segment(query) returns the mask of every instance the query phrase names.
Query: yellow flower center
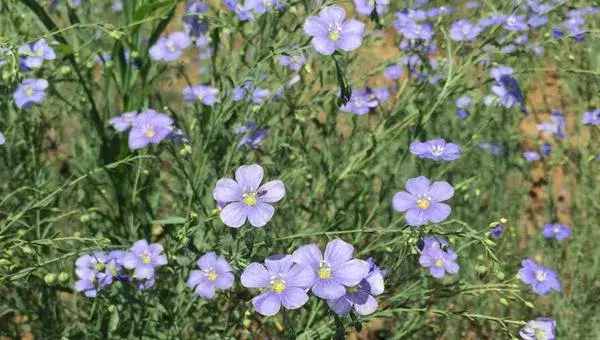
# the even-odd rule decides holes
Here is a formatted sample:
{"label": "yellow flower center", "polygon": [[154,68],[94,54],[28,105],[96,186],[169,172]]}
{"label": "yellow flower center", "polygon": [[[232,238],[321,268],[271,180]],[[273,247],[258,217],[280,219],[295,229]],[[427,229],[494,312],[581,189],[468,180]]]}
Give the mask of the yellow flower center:
{"label": "yellow flower center", "polygon": [[207,277],[209,281],[215,281],[217,279],[218,275],[215,270],[211,270],[208,274]]}
{"label": "yellow flower center", "polygon": [[154,129],[152,128],[147,128],[146,131],[146,136],[147,138],[151,138],[155,136],[156,133]]}
{"label": "yellow flower center", "polygon": [[255,193],[246,193],[248,194],[244,194],[243,199],[244,204],[245,204],[248,206],[252,206],[256,204],[257,202],[257,197]]}
{"label": "yellow flower center", "polygon": [[375,4],[375,0],[369,0],[368,3],[369,6],[374,6]]}
{"label": "yellow flower center", "polygon": [[102,263],[98,262],[94,264],[94,269],[98,271],[103,271],[105,269],[105,265]]}
{"label": "yellow flower center", "polygon": [[444,263],[443,259],[440,258],[435,261],[435,266],[437,267],[441,267],[445,264]]}
{"label": "yellow flower center", "polygon": [[200,94],[196,94],[198,95],[196,96],[198,101],[202,101],[203,97],[203,95],[199,93]]}
{"label": "yellow flower center", "polygon": [[42,57],[44,53],[43,48],[42,50],[41,48],[37,50],[36,53],[38,57]]}
{"label": "yellow flower center", "polygon": [[275,292],[276,293],[281,293],[286,289],[286,285],[284,281],[280,279],[276,279],[278,280],[273,280],[271,283],[271,290]]}
{"label": "yellow flower center", "polygon": [[422,199],[417,201],[417,206],[421,209],[425,210],[426,209],[430,206],[430,201],[426,199]]}
{"label": "yellow flower center", "polygon": [[328,35],[331,40],[335,41],[339,40],[341,36],[340,37],[340,33],[335,31],[333,31],[329,32],[329,35]]}
{"label": "yellow flower center", "polygon": [[31,96],[33,93],[33,89],[31,87],[27,87],[24,89],[24,93],[28,96]]}
{"label": "yellow flower center", "polygon": [[546,280],[547,278],[547,276],[545,272],[540,270],[541,271],[537,271],[536,276],[536,278],[537,280],[542,282]]}
{"label": "yellow flower center", "polygon": [[321,267],[318,272],[318,275],[319,279],[327,279],[331,278],[331,268],[327,267]]}
{"label": "yellow flower center", "polygon": [[358,286],[349,287],[347,288],[347,292],[350,293],[354,293],[358,291],[359,286],[357,285]]}
{"label": "yellow flower center", "polygon": [[144,255],[146,256],[142,256],[142,262],[146,264],[150,264],[151,262],[152,261],[150,256],[148,255]]}

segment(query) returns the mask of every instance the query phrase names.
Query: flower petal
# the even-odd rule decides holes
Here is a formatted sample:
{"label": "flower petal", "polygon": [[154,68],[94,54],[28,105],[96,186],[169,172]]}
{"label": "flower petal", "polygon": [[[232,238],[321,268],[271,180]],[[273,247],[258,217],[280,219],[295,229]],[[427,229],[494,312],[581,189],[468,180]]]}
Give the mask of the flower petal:
{"label": "flower petal", "polygon": [[430,181],[430,180],[423,176],[418,176],[420,177],[408,179],[406,183],[406,188],[409,193],[413,195],[419,195],[427,193],[429,189]]}
{"label": "flower petal", "polygon": [[404,191],[399,191],[401,192],[396,193],[393,198],[392,205],[395,211],[402,212],[412,208],[417,208],[417,201],[415,197],[408,193]]}
{"label": "flower petal", "polygon": [[213,193],[213,197],[216,201],[225,202],[231,202],[242,201],[243,197],[243,193],[241,188],[239,184],[232,179],[228,178],[224,178],[217,181]]}
{"label": "flower petal", "polygon": [[280,295],[270,291],[259,295],[255,297],[252,301],[254,309],[259,313],[265,316],[271,316],[277,314],[281,306],[281,300]]}
{"label": "flower petal", "polygon": [[327,299],[336,299],[342,297],[346,292],[345,287],[334,279],[330,278],[331,279],[321,279],[317,280],[312,289],[313,294],[320,298]]}
{"label": "flower petal", "polygon": [[344,296],[338,299],[328,300],[327,299],[327,303],[330,308],[337,314],[342,316],[347,315],[350,311],[352,307],[352,305],[348,299]]}
{"label": "flower petal", "polygon": [[332,273],[332,277],[342,284],[346,286],[353,286],[357,285],[360,281],[366,277],[369,271],[370,267],[369,263],[363,260],[353,259],[333,269]]}
{"label": "flower petal", "polygon": [[413,226],[419,226],[425,224],[427,221],[427,217],[422,209],[418,208],[411,208],[406,212],[405,217],[407,224]]}
{"label": "flower petal", "polygon": [[217,258],[217,256],[215,252],[208,252],[200,257],[197,261],[197,263],[198,267],[202,269],[207,270],[215,265]]}
{"label": "flower petal", "polygon": [[228,272],[224,273],[219,273],[219,274],[217,278],[214,282],[216,287],[222,290],[228,289],[233,285],[234,281],[234,276],[231,272]]}
{"label": "flower petal", "polygon": [[313,286],[317,278],[315,272],[312,268],[307,265],[303,264],[295,264],[289,271],[285,276],[286,281],[288,286],[299,287],[305,289],[307,289]]}
{"label": "flower petal", "polygon": [[448,183],[444,181],[435,181],[431,186],[428,191],[428,195],[433,202],[439,202],[444,201],[449,199],[453,196],[454,192],[454,188]]}
{"label": "flower petal", "polygon": [[274,207],[266,203],[259,202],[254,205],[246,208],[247,214],[248,219],[251,225],[255,227],[262,227],[268,223],[271,219],[274,213]]}
{"label": "flower petal", "polygon": [[330,39],[326,36],[315,36],[312,40],[312,44],[316,51],[324,55],[330,55],[334,53],[335,51],[335,42]]}
{"label": "flower petal", "polygon": [[266,287],[270,285],[270,274],[267,270],[263,265],[259,263],[253,262],[245,268],[240,278],[240,281],[243,286],[247,288],[261,288]]}
{"label": "flower petal", "polygon": [[275,181],[270,181],[259,187],[257,191],[259,196],[260,201],[268,203],[276,202],[280,200],[284,197],[285,193],[285,188],[284,183],[280,180],[273,180]]}
{"label": "flower petal", "polygon": [[442,203],[432,203],[425,211],[424,213],[428,218],[430,220],[434,223],[438,223],[443,221],[451,214],[451,209],[449,205]]}
{"label": "flower petal", "polygon": [[310,244],[299,247],[292,255],[293,261],[297,263],[306,265],[310,267],[316,271],[319,267],[322,260],[323,259],[321,251],[316,244]]}
{"label": "flower petal", "polygon": [[368,315],[376,311],[378,305],[377,301],[373,296],[369,295],[367,301],[363,304],[356,304],[355,303],[354,308],[359,315]]}
{"label": "flower petal", "polygon": [[220,217],[224,224],[232,228],[238,228],[242,226],[245,222],[248,214],[247,207],[244,203],[240,202],[233,202],[226,206],[220,213]]}
{"label": "flower petal", "polygon": [[263,168],[260,165],[254,164],[250,165],[245,165],[241,166],[237,169],[235,174],[236,180],[240,186],[243,192],[247,192],[256,191],[260,185],[263,178],[264,172]]}
{"label": "flower petal", "polygon": [[281,302],[285,308],[290,309],[296,309],[301,307],[307,302],[309,297],[303,289],[295,287],[289,287],[284,290],[280,296],[281,298]]}
{"label": "flower petal", "polygon": [[352,245],[340,239],[336,239],[329,242],[326,247],[324,255],[324,259],[331,267],[335,267],[336,265],[345,263],[351,259],[354,249]]}
{"label": "flower petal", "polygon": [[201,297],[209,299],[214,297],[215,295],[214,283],[213,283],[209,281],[204,281],[197,285],[195,290],[194,291],[195,294]]}

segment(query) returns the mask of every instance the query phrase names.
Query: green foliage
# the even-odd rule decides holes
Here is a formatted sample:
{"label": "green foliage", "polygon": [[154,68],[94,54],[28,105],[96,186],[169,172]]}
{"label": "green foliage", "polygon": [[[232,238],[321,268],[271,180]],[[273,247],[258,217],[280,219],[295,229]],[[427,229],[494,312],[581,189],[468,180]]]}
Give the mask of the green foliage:
{"label": "green foliage", "polygon": [[[287,1],[287,9],[269,12],[243,24],[219,3],[207,13],[210,59],[202,60],[189,50],[175,62],[155,62],[147,51],[166,32],[181,30],[183,4],[178,1],[123,0],[123,12],[114,15],[108,1],[85,1],[76,9],[59,0],[56,8],[37,0],[0,0],[0,47],[14,52],[0,68],[0,130],[7,138],[0,150],[0,335],[17,338],[28,332],[40,339],[184,339],[294,338],[301,339],[341,339],[349,333],[384,323],[376,335],[386,339],[503,339],[517,336],[518,330],[527,321],[541,315],[556,318],[561,338],[586,339],[599,332],[600,255],[597,251],[599,210],[599,128],[582,126],[581,113],[598,106],[600,71],[598,21],[590,23],[587,40],[552,39],[550,26],[529,37],[546,48],[542,57],[524,53],[504,55],[497,40],[506,32],[494,31],[472,44],[452,42],[446,33],[452,22],[448,16],[437,19],[439,69],[422,71],[442,76],[437,83],[403,77],[389,100],[367,115],[340,112],[339,105],[350,97],[351,88],[380,85],[384,67],[402,55],[396,51],[388,57],[379,47],[401,42],[393,29],[384,37],[369,33],[358,51],[330,56],[316,54],[301,27],[305,18],[319,11],[313,1]],[[274,254],[288,253],[311,241],[322,246],[335,237],[353,243],[358,258],[372,257],[388,272],[377,312],[368,316],[336,317],[323,301],[313,296],[303,308],[264,318],[251,310],[254,293],[239,284],[239,275],[248,264]],[[145,292],[123,283],[113,284],[93,300],[73,291],[75,258],[97,250],[127,249],[140,238],[163,244],[170,263],[158,272],[156,285]],[[212,193],[218,178],[232,177],[237,166],[254,163],[264,166],[267,177],[285,182],[286,198],[277,204],[274,218],[263,228],[229,229],[222,223]],[[523,116],[518,110],[484,105],[483,97],[490,92],[489,71],[480,65],[488,60],[513,67],[525,94],[548,93],[551,102],[531,99],[532,122],[541,123],[540,115],[557,108],[568,114],[569,140],[555,139],[552,155],[533,166],[521,158],[526,145],[539,145],[542,137],[522,132]],[[416,228],[406,225],[402,214],[392,211],[391,200],[409,178],[421,175],[451,183],[455,189],[450,220]],[[126,133],[116,132],[107,122],[121,113],[150,108],[170,115],[192,144],[166,141],[136,152],[128,149]],[[15,56],[19,45],[43,38],[54,42],[58,58],[31,73],[51,83],[44,103],[22,111],[13,104],[12,91],[26,77]],[[199,256],[211,249],[225,256],[235,270],[236,284],[212,300],[197,298],[185,283]],[[459,255],[460,273],[439,281],[418,265],[417,241],[428,234],[446,238]],[[516,277],[522,259],[535,257],[559,272],[565,291],[540,299]],[[407,149],[412,141],[443,138],[463,146],[462,158],[445,164],[416,158]],[[274,91],[285,88],[283,94],[260,105],[232,99],[231,89],[246,82]],[[213,107],[182,102],[181,89],[199,83],[220,89],[219,100]],[[237,147],[240,137],[233,128],[251,119],[270,134],[260,148]],[[560,243],[541,238],[541,225],[559,219],[573,227],[573,237]],[[311,61],[298,72],[301,81],[287,88],[287,84],[294,74],[277,63],[280,56],[302,53]],[[467,120],[456,119],[455,99],[467,93],[475,98]],[[544,197],[531,198],[533,172],[541,172],[546,179]],[[553,9],[549,21],[560,22],[570,7],[593,6],[592,2],[579,1]],[[473,21],[500,9],[494,1],[483,1],[480,12],[461,12]],[[395,16],[373,14],[367,31],[380,27],[390,28]],[[480,141],[499,141],[504,151],[498,157],[481,150]],[[488,231],[506,217],[508,230],[498,241],[490,238]],[[106,51],[113,59],[103,64],[92,61]],[[564,174],[561,187],[554,187],[557,168]],[[391,14],[405,5],[392,1]],[[486,52],[481,48],[488,42],[495,47]],[[556,85],[545,85],[548,78],[556,78]]]}

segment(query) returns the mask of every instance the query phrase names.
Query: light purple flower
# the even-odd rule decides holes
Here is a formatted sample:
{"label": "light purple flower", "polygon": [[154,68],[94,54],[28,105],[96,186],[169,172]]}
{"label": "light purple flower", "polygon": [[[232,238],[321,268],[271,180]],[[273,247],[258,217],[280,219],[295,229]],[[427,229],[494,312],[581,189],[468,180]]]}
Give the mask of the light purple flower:
{"label": "light purple flower", "polygon": [[374,312],[377,308],[378,304],[375,297],[384,293],[384,282],[385,270],[380,270],[374,262],[372,258],[367,259],[370,268],[367,275],[358,285],[347,288],[345,295],[337,299],[327,300],[328,305],[336,314],[344,316],[348,314],[353,307],[358,315],[368,315]]}
{"label": "light purple flower", "polygon": [[387,5],[389,5],[389,0],[354,0],[354,4],[358,13],[365,16],[370,16],[374,9],[378,13],[376,14],[380,15],[387,13],[388,10]]}
{"label": "light purple flower", "polygon": [[252,95],[252,101],[254,104],[261,105],[263,104],[270,94],[270,91],[267,89],[261,88],[257,88],[253,90]]}
{"label": "light purple flower", "polygon": [[545,15],[534,15],[530,17],[527,22],[528,25],[534,28],[539,27],[547,23],[548,19],[549,18]]}
{"label": "light purple flower", "polygon": [[25,44],[20,46],[18,51],[22,55],[24,55],[22,62],[27,68],[38,68],[42,66],[44,60],[52,60],[56,59],[56,55],[54,50],[50,47],[44,39],[41,39],[36,42],[32,44]]}
{"label": "light purple flower", "polygon": [[113,126],[115,130],[119,132],[123,132],[127,130],[132,126],[135,119],[137,115],[137,112],[125,112],[118,116],[113,118],[109,120],[109,123]]}
{"label": "light purple flower", "polygon": [[372,89],[372,91],[371,98],[377,100],[378,104],[381,104],[387,101],[391,94],[389,89],[386,87],[377,87]]}
{"label": "light purple flower", "polygon": [[438,223],[443,221],[451,214],[451,207],[443,202],[451,198],[454,194],[454,190],[452,186],[446,182],[442,181],[437,181],[431,184],[430,180],[423,176],[409,179],[406,183],[406,188],[408,192],[402,191],[395,194],[393,198],[393,209],[399,212],[406,212],[405,218],[407,223],[412,226],[419,226],[425,224],[430,221],[434,223]]}
{"label": "light purple flower", "polygon": [[344,22],[346,13],[344,9],[338,6],[330,6],[322,9],[318,16],[309,16],[304,23],[304,29],[305,33],[313,37],[312,42],[313,47],[320,53],[326,55],[331,55],[337,50],[348,52],[356,49],[362,44],[362,36],[365,26],[363,23],[352,19]]}
{"label": "light purple flower", "polygon": [[156,112],[155,110],[150,109],[137,115],[134,120],[129,136],[128,141],[129,147],[133,150],[145,147],[150,143],[157,144],[169,135],[173,129],[173,119],[164,114]]}
{"label": "light purple flower", "polygon": [[600,125],[600,109],[596,109],[591,111],[585,112],[583,116],[582,117],[582,123],[585,125]]}
{"label": "light purple flower", "polygon": [[353,89],[352,94],[350,99],[347,103],[340,107],[341,112],[351,112],[357,115],[363,115],[367,113],[372,109],[378,106],[378,101],[374,98],[371,95],[366,89]]}
{"label": "light purple flower", "polygon": [[75,272],[79,279],[79,280],[75,282],[75,289],[77,292],[81,292],[88,297],[96,297],[99,292],[111,284],[118,273],[111,268],[108,264],[111,259],[107,253],[101,252],[94,252],[94,253],[84,255],[78,258],[75,263]]}
{"label": "light purple flower", "polygon": [[468,107],[471,103],[472,102],[472,98],[468,96],[460,96],[455,102],[456,107],[459,108],[464,109]]}
{"label": "light purple flower", "polygon": [[208,27],[208,22],[205,15],[208,12],[209,6],[202,1],[198,0],[186,0],[185,12],[182,18],[184,25],[186,31],[189,36],[196,37],[200,37],[203,33],[207,31]]}
{"label": "light purple flower", "polygon": [[384,74],[388,79],[395,80],[399,79],[402,75],[402,69],[398,64],[394,64],[389,66],[385,68]]}
{"label": "light purple flower", "polygon": [[285,196],[285,187],[283,182],[279,180],[270,181],[261,186],[264,171],[260,165],[253,164],[251,165],[245,165],[238,168],[235,175],[236,180],[229,178],[223,178],[218,181],[213,192],[213,197],[217,202],[228,203],[221,211],[220,217],[224,224],[232,228],[239,228],[248,220],[253,227],[261,227],[267,224],[271,219],[274,213],[274,207],[268,203],[279,202]]}
{"label": "light purple flower", "polygon": [[312,292],[317,296],[324,299],[336,299],[342,297],[346,292],[346,287],[351,287],[355,286],[365,278],[369,271],[370,265],[365,261],[351,258],[354,250],[353,246],[339,239],[335,239],[327,243],[324,255],[316,244],[309,244],[301,247],[295,251],[292,255],[294,262],[310,267],[316,276],[316,280],[312,286]]}
{"label": "light purple flower", "polygon": [[560,138],[564,138],[567,137],[566,128],[566,121],[564,115],[559,111],[553,110],[551,114],[551,121],[547,121],[537,125],[538,130],[546,133],[555,135]]}
{"label": "light purple flower", "polygon": [[45,91],[49,84],[45,79],[27,78],[16,88],[13,94],[13,98],[17,107],[21,109],[27,109],[33,106],[34,103],[40,103],[44,100],[46,95]]}
{"label": "light purple flower", "polygon": [[543,233],[542,233],[545,238],[554,238],[557,240],[563,240],[567,238],[571,235],[571,230],[569,226],[562,224],[557,223],[553,224],[548,224],[544,225]]}
{"label": "light purple flower", "polygon": [[482,30],[482,28],[476,25],[472,24],[469,20],[465,19],[461,19],[453,23],[450,29],[449,33],[452,40],[457,41],[471,41],[476,39],[479,34]]}
{"label": "light purple flower", "polygon": [[286,55],[282,55],[279,59],[279,63],[284,66],[286,66],[293,70],[297,71],[301,69],[302,67],[306,62],[306,58],[300,55],[290,56]]}
{"label": "light purple flower", "polygon": [[491,14],[485,18],[483,18],[479,21],[479,25],[483,27],[484,28],[495,25],[503,24],[504,23],[506,19],[506,15],[501,13],[493,13]]}
{"label": "light purple flower", "polygon": [[442,139],[435,139],[424,142],[414,141],[410,144],[410,152],[420,158],[447,161],[455,160],[460,157],[462,150],[459,145],[452,143],[446,143],[446,141]]}
{"label": "light purple flower", "polygon": [[520,340],[556,340],[556,321],[550,318],[542,317],[538,317],[537,319],[529,321],[519,332]]}
{"label": "light purple flower", "polygon": [[194,293],[201,297],[209,299],[215,297],[215,289],[224,290],[228,289],[234,284],[234,277],[232,268],[223,256],[217,256],[214,251],[205,254],[198,259],[197,264],[200,270],[191,270],[187,283],[187,287],[194,290]]}
{"label": "light purple flower", "polygon": [[547,267],[539,264],[531,259],[522,260],[522,267],[518,273],[521,280],[526,284],[531,285],[535,293],[539,295],[548,295],[553,290],[560,291],[562,290],[562,286],[558,278],[558,274]]}
{"label": "light purple flower", "polygon": [[168,263],[167,258],[163,253],[163,246],[157,243],[150,244],[145,240],[140,240],[135,242],[128,253],[123,257],[123,267],[134,270],[134,279],[152,279],[155,275],[155,269]]}
{"label": "light purple flower", "polygon": [[407,39],[412,40],[419,40],[419,39],[427,41],[431,40],[433,36],[433,30],[431,25],[427,23],[418,23],[412,18],[408,15],[398,12],[400,13],[396,13],[397,19],[393,24],[397,31],[401,34]]}
{"label": "light purple flower", "polygon": [[5,143],[5,137],[0,131],[0,145],[6,144]]}
{"label": "light purple flower", "polygon": [[213,106],[216,101],[217,101],[217,97],[219,90],[215,88],[209,86],[199,85],[188,87],[184,88],[183,93],[183,97],[185,101],[201,101],[204,105]]}
{"label": "light purple flower", "polygon": [[528,162],[531,162],[540,160],[541,158],[538,152],[534,151],[527,151],[523,152],[523,154],[524,159]]}
{"label": "light purple flower", "polygon": [[450,248],[442,249],[439,243],[433,241],[428,247],[426,244],[420,254],[419,260],[419,264],[425,268],[428,268],[431,275],[436,278],[442,278],[447,274],[455,274],[459,271],[459,266],[456,262],[457,256],[455,252]]}
{"label": "light purple flower", "polygon": [[282,305],[287,309],[295,309],[299,308],[307,302],[309,297],[306,292],[310,286],[312,286],[316,278],[314,273],[311,268],[300,264],[294,264],[290,255],[271,256],[265,260],[265,265],[254,262],[247,266],[241,276],[241,283],[244,287],[265,289],[265,292],[253,298],[252,302],[255,310],[259,313],[266,316],[271,316],[278,313]]}
{"label": "light purple flower", "polygon": [[184,49],[191,45],[191,40],[187,33],[183,32],[174,32],[165,37],[159,38],[155,45],[152,46],[149,50],[150,56],[155,60],[170,61],[177,60],[181,55]]}
{"label": "light purple flower", "polygon": [[510,14],[512,15],[507,16],[503,24],[503,26],[506,30],[513,31],[528,30],[529,28],[527,22],[523,16],[515,14]]}

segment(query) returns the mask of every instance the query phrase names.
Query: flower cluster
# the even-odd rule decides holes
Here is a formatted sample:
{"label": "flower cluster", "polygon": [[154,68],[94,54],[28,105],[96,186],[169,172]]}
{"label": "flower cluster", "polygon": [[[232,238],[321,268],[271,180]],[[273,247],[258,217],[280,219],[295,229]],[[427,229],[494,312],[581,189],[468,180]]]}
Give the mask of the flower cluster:
{"label": "flower cluster", "polygon": [[148,146],[150,144],[157,144],[170,135],[174,130],[173,119],[163,113],[159,113],[151,109],[149,109],[138,114],[137,112],[126,112],[117,117],[111,119],[110,123],[117,131],[122,132],[130,129],[129,133],[128,142],[130,149],[135,150]]}
{"label": "flower cluster", "polygon": [[366,315],[375,311],[377,307],[377,302],[374,297],[383,293],[384,289],[383,278],[386,272],[379,269],[374,263],[372,259],[365,261],[353,258],[354,249],[352,245],[341,240],[337,239],[328,243],[323,254],[316,244],[311,244],[300,247],[291,255],[278,255],[267,258],[264,265],[256,262],[250,264],[241,275],[241,282],[244,287],[263,289],[263,293],[253,298],[252,302],[255,310],[262,315],[269,316],[277,314],[282,305],[287,309],[298,309],[307,302],[309,297],[306,291],[310,290],[316,296],[326,300],[331,309],[341,315],[347,315],[353,308],[358,314]]}
{"label": "flower cluster", "polygon": [[98,293],[109,286],[114,282],[118,281],[125,282],[133,282],[139,290],[146,289],[154,285],[155,279],[156,269],[167,264],[167,259],[163,252],[163,248],[159,243],[150,244],[145,240],[139,240],[127,251],[118,250],[109,252],[96,252],[84,255],[78,258],[75,263],[76,268],[75,273],[79,279],[75,284],[75,290],[82,293],[88,297],[96,297]]}
{"label": "flower cluster", "polygon": [[420,253],[419,262],[424,268],[428,268],[431,275],[436,278],[443,278],[446,274],[455,274],[459,271],[459,266],[456,262],[458,256],[452,249],[448,247],[448,242],[442,238],[434,237],[427,237],[422,239],[423,245],[422,249],[417,249]]}

